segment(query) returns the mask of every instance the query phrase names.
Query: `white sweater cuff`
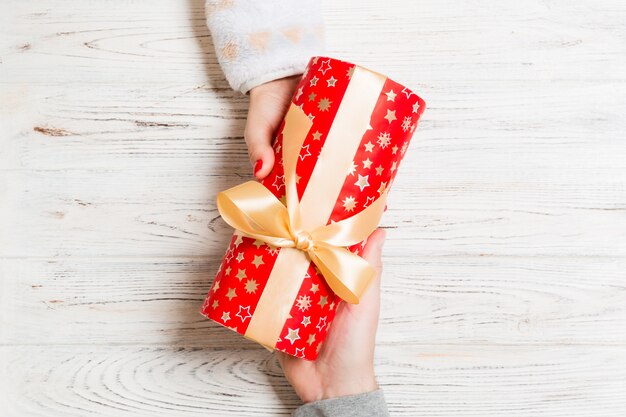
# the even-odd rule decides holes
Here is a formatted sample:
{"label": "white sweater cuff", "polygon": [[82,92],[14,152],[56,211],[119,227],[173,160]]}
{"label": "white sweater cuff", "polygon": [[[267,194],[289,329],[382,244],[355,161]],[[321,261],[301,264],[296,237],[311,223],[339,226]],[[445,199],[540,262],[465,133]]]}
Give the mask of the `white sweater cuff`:
{"label": "white sweater cuff", "polygon": [[255,86],[277,79],[302,73],[310,58],[324,53],[323,23],[319,0],[206,0],[205,6],[208,26],[210,30],[218,59],[226,78],[233,89],[246,93]]}

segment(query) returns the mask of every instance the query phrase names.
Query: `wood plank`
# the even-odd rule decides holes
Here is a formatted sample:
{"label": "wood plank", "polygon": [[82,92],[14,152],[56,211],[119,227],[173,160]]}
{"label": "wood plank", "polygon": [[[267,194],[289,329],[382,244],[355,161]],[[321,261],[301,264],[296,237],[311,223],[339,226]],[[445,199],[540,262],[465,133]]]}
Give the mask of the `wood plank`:
{"label": "wood plank", "polygon": [[[386,258],[383,282],[382,309],[378,341],[383,344],[425,343],[468,344],[483,343],[524,345],[543,344],[626,344],[626,259],[592,258],[445,258],[437,259],[421,258]],[[5,260],[0,273],[3,294],[0,339],[6,344],[125,344],[221,348],[244,347],[256,349],[257,345],[201,316],[199,310],[216,270],[218,257],[189,259],[77,259]]]}
{"label": "wood plank", "polygon": [[[0,178],[0,210],[8,215],[0,217],[0,229],[4,230],[0,245],[0,257],[114,256],[204,256],[221,252],[231,230],[218,216],[214,202],[217,192],[240,183],[249,177],[235,173],[226,174],[212,166],[201,172],[170,172],[164,167],[133,172],[115,171],[7,171]],[[570,179],[554,177],[551,182],[536,177],[536,184],[519,179],[506,185],[503,178],[494,177],[477,183],[464,180],[451,184],[437,178],[414,177],[402,171],[390,197],[389,208],[382,225],[398,229],[389,237],[388,248],[393,256],[494,255],[537,256],[624,256],[626,252],[626,183],[621,176],[596,182],[591,178],[575,183]]]}
{"label": "wood plank", "polygon": [[[5,117],[0,143],[0,169],[66,170],[71,169],[108,169],[141,170],[158,168],[183,170],[217,168],[226,160],[247,164],[242,139],[248,99],[235,93],[220,92],[202,85],[178,83],[160,86],[98,85],[80,85],[68,89],[66,85],[6,85],[1,94],[0,110]],[[579,181],[588,177],[606,180],[622,168],[626,151],[621,143],[626,105],[623,95],[613,94],[623,88],[623,82],[606,80],[580,86],[578,82],[564,81],[525,80],[508,82],[506,90],[497,84],[484,81],[467,84],[464,80],[420,88],[429,106],[413,139],[409,152],[411,171],[423,175],[444,170],[452,179],[461,176],[476,181],[493,172],[512,180],[560,175]],[[582,94],[586,98],[583,106],[579,99]]]}
{"label": "wood plank", "polygon": [[[626,60],[623,22],[626,14],[620,0],[612,0],[596,4],[585,2],[575,6],[564,0],[515,2],[511,1],[467,1],[461,6],[452,0],[422,1],[418,7],[398,1],[390,8],[374,0],[367,0],[352,4],[323,2],[328,29],[329,51],[332,55],[358,61],[382,72],[392,72],[402,81],[414,83],[436,80],[506,80],[517,79],[624,80],[624,73],[615,70],[615,64],[623,67]],[[23,2],[12,0],[3,3],[10,12],[2,13],[2,64],[4,72],[11,81],[31,84],[40,82],[153,83],[185,81],[227,88],[216,61],[204,19],[203,0],[176,1],[160,0],[151,1],[117,0],[112,8],[108,2],[54,1]],[[211,75],[208,79],[200,66]]]}
{"label": "wood plank", "polygon": [[[30,416],[48,415],[81,416],[169,416],[284,416],[300,404],[285,380],[274,356],[262,348],[255,350],[226,350],[74,346],[0,347],[8,378],[0,380],[7,398],[0,405],[9,415]],[[623,347],[538,347],[532,348],[477,346],[472,347],[426,345],[422,346],[383,347],[378,349],[376,369],[392,415],[405,416],[591,416],[622,417],[626,411],[625,389],[626,363]]]}
{"label": "wood plank", "polygon": [[[626,190],[624,133],[626,105],[626,9],[622,0],[572,2],[568,1],[434,0],[385,2],[365,0],[357,2],[323,2],[330,54],[369,66],[419,90],[430,105],[397,179],[384,222],[388,232],[377,367],[393,416],[626,416]],[[251,177],[242,136],[248,98],[230,90],[219,68],[204,20],[203,0],[33,0],[0,2],[0,388],[0,416],[112,416],[287,415],[298,403],[271,353],[200,316],[197,312],[231,232],[216,215],[214,193]]]}

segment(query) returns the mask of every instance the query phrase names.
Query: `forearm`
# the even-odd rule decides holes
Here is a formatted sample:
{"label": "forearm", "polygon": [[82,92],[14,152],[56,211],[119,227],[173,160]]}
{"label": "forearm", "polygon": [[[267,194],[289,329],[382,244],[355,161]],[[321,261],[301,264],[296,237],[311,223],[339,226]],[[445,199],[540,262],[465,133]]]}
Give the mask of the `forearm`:
{"label": "forearm", "polygon": [[323,50],[323,22],[319,0],[206,0],[206,9],[207,23],[211,33],[218,60],[229,83],[233,89],[246,93],[255,86],[280,78],[302,73],[311,56],[321,55]]}

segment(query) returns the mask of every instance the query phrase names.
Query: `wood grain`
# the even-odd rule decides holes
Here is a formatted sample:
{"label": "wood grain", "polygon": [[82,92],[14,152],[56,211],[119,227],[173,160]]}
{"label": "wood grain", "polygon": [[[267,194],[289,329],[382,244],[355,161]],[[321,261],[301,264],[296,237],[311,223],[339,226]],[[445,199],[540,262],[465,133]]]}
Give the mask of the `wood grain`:
{"label": "wood grain", "polygon": [[[414,87],[429,105],[400,170],[383,224],[388,229],[376,368],[393,416],[626,416],[626,145],[626,6],[623,1],[507,0],[394,0],[390,2],[366,1],[323,2],[329,55],[357,62]],[[203,0],[5,0],[0,5],[0,415],[9,417],[106,416],[287,416],[299,403],[271,353],[202,317],[197,313],[231,232],[215,211],[215,193],[251,177],[243,136],[248,100],[230,89],[219,68],[205,23]]]}
{"label": "wood grain", "polygon": [[[143,348],[112,346],[77,347],[73,346],[33,347],[0,347],[12,359],[7,368],[7,376],[18,383],[7,384],[8,402],[2,404],[10,415],[44,416],[53,413],[65,416],[153,416],[158,415],[195,416],[218,415],[247,416],[286,415],[300,403],[283,377],[275,357],[263,349],[239,350]],[[541,415],[545,416],[596,415],[618,417],[626,405],[623,393],[626,376],[626,363],[621,347],[536,347],[531,350],[517,347],[423,345],[425,346],[379,347],[376,361],[380,384],[384,388],[391,415],[408,416],[504,415],[515,416]]]}
{"label": "wood grain", "polygon": [[[464,258],[387,258],[383,280],[383,310],[378,338],[379,344],[418,343],[485,343],[527,345],[542,344],[591,344],[616,345],[626,343],[626,290],[623,273],[626,269],[626,259],[594,258],[579,259],[474,257]],[[4,284],[4,339],[9,343],[58,345],[69,341],[86,345],[112,343],[117,344],[228,348],[238,347],[257,348],[256,344],[243,340],[239,335],[203,318],[198,312],[216,269],[217,258],[168,259],[8,260],[2,272],[8,278]]]}

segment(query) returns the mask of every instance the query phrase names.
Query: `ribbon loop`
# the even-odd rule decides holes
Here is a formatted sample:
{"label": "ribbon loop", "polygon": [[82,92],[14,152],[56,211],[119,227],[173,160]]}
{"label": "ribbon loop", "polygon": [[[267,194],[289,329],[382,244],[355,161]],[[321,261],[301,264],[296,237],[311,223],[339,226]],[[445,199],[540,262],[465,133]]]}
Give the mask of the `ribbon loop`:
{"label": "ribbon loop", "polygon": [[307,254],[308,258],[317,266],[333,291],[347,302],[357,303],[374,275],[373,269],[359,256],[347,250],[344,246],[352,245],[365,239],[376,227],[384,208],[384,194],[368,208],[345,220],[321,227],[311,233],[303,230],[292,230],[288,208],[261,184],[253,180],[219,193],[217,201],[218,209],[227,223],[247,236],[255,238],[277,247],[293,247]]}

